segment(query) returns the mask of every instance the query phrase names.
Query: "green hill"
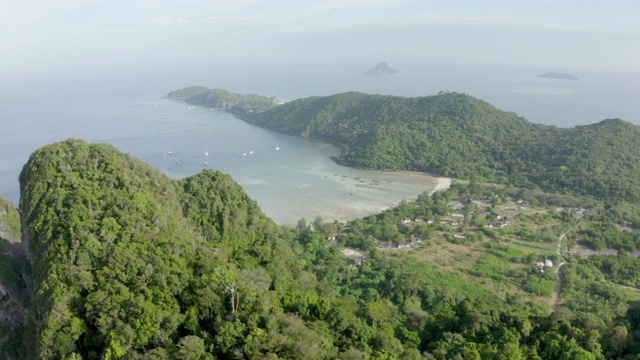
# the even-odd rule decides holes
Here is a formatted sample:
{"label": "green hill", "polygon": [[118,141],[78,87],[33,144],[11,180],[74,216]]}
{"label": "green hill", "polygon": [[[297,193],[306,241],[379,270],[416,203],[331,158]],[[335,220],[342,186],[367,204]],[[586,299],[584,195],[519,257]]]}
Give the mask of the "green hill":
{"label": "green hill", "polygon": [[291,134],[340,142],[348,146],[349,152],[338,160],[352,166],[379,169],[424,171],[451,177],[497,182],[519,187],[538,188],[546,191],[594,196],[614,201],[628,201],[636,203],[640,201],[640,127],[618,120],[606,120],[596,124],[566,129],[531,123],[513,113],[500,110],[486,102],[464,94],[451,93],[415,98],[375,95],[350,92],[326,97],[311,97],[290,102],[264,112],[250,114],[248,120],[259,125]]}
{"label": "green hill", "polygon": [[180,181],[173,181],[140,161],[107,145],[94,145],[78,140],[69,140],[42,148],[33,154],[20,175],[21,207],[26,219],[27,236],[34,272],[35,296],[32,300],[30,331],[37,332],[34,358],[44,359],[51,358],[134,358],[146,352],[175,354],[181,351],[202,351],[216,343],[217,353],[231,351],[239,336],[245,337],[245,324],[259,320],[273,310],[267,298],[280,299],[290,289],[302,267],[292,254],[278,227],[261,213],[256,204],[226,175],[211,170]]}

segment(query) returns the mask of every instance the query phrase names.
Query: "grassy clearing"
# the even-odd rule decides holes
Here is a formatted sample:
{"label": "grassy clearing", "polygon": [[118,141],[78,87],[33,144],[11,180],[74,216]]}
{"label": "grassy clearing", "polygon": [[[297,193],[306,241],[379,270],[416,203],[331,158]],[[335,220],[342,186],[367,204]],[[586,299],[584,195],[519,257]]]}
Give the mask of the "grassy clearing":
{"label": "grassy clearing", "polygon": [[[458,227],[446,226],[439,226],[430,240],[406,250],[407,255],[421,262],[428,262],[440,269],[453,272],[494,292],[504,299],[510,296],[517,296],[527,301],[535,303],[544,308],[555,287],[555,277],[541,272],[536,266],[536,262],[550,258],[554,259],[557,240],[561,233],[569,226],[559,215],[564,210],[553,207],[522,207],[511,201],[487,210],[474,208],[470,211],[492,211],[493,217],[510,219],[505,227],[478,228],[464,224]],[[483,241],[473,241],[476,232],[482,232]]]}

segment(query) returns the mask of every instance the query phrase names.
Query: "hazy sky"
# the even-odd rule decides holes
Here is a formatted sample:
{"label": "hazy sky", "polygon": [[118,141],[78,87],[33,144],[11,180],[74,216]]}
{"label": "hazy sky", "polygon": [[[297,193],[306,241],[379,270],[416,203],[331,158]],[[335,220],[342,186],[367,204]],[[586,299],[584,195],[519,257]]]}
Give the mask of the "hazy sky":
{"label": "hazy sky", "polygon": [[53,1],[0,0],[0,76],[111,66],[201,62],[216,63],[239,62],[274,62],[373,63],[383,60],[393,63],[441,62],[547,66],[559,69],[588,68],[640,71],[640,0],[333,0],[325,1],[243,0],[175,1],[141,0],[137,1],[57,0]]}

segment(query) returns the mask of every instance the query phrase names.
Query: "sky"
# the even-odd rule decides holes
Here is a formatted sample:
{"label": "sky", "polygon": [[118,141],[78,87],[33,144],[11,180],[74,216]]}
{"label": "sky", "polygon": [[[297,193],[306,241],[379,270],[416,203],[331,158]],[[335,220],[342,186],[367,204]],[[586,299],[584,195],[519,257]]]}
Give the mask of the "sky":
{"label": "sky", "polygon": [[391,64],[440,63],[554,67],[558,69],[595,69],[640,72],[640,1],[634,0],[300,0],[130,0],[52,0],[48,1],[0,0],[0,77],[114,67],[201,63],[374,63],[385,60]]}

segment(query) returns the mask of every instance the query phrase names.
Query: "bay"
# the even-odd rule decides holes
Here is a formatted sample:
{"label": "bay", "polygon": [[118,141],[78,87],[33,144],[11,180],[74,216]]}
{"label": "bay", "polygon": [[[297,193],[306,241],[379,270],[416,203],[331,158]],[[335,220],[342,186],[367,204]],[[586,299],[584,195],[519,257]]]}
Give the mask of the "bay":
{"label": "bay", "polygon": [[341,167],[329,159],[339,153],[333,146],[312,140],[290,137],[253,126],[222,112],[161,99],[169,91],[193,85],[223,88],[236,92],[274,95],[286,101],[313,95],[327,95],[353,90],[367,93],[415,96],[433,95],[442,90],[463,92],[487,101],[499,108],[515,112],[531,121],[566,127],[587,124],[616,117],[638,124],[640,111],[636,103],[640,81],[639,75],[610,72],[555,70],[575,73],[582,80],[570,81],[537,78],[538,74],[552,69],[538,68],[420,64],[393,66],[401,72],[393,77],[370,78],[361,75],[372,64],[357,64],[292,66],[288,64],[230,64],[215,66],[196,64],[192,66],[139,67],[135,68],[100,69],[90,73],[52,74],[25,79],[4,79],[0,84],[0,195],[17,204],[19,195],[17,176],[31,152],[44,145],[72,137],[94,142],[110,143],[152,165],[172,178],[180,178],[194,174],[206,167],[230,174],[271,218],[280,224],[291,225],[303,217],[309,220],[320,214],[325,220],[343,220],[367,215],[395,205],[403,199],[412,200],[424,191],[431,191],[436,185],[436,178],[425,175],[371,172]]}
{"label": "bay", "polygon": [[421,192],[432,190],[437,184],[434,177],[424,174],[398,173],[359,170],[337,165],[329,157],[339,155],[339,149],[326,143],[279,134],[247,123],[223,112],[153,97],[137,99],[94,98],[90,101],[76,103],[71,98],[66,102],[41,101],[37,108],[25,105],[25,109],[1,112],[0,117],[13,119],[7,125],[2,140],[3,151],[0,155],[0,194],[17,204],[19,196],[17,177],[29,154],[40,146],[72,137],[98,143],[108,143],[143,160],[169,176],[178,179],[192,175],[204,169],[220,170],[231,175],[272,219],[282,225],[294,225],[301,218],[312,219],[319,215],[326,221],[343,221],[372,214],[396,205],[403,199],[414,200]]}

